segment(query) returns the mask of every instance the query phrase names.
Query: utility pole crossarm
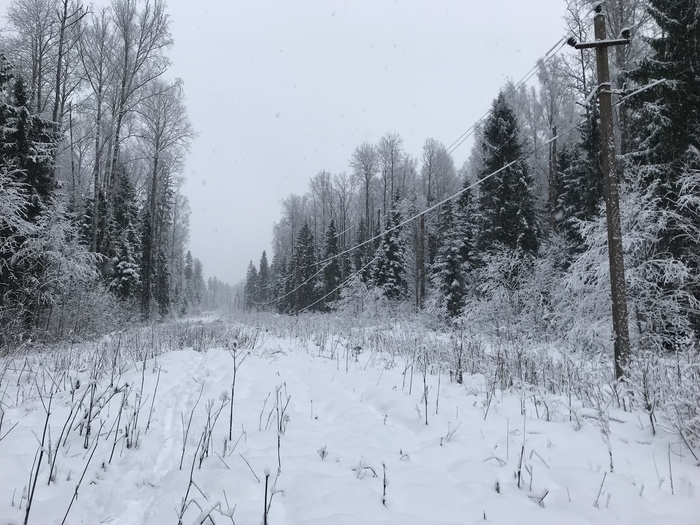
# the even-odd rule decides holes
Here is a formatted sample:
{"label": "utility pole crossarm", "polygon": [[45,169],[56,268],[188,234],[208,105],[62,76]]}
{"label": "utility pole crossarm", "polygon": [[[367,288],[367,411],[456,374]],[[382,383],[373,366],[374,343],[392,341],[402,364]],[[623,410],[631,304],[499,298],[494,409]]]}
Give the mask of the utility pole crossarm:
{"label": "utility pole crossarm", "polygon": [[610,40],[599,40],[591,42],[579,43],[574,45],[575,49],[579,50],[584,49],[625,45],[631,44],[629,39],[612,39]]}

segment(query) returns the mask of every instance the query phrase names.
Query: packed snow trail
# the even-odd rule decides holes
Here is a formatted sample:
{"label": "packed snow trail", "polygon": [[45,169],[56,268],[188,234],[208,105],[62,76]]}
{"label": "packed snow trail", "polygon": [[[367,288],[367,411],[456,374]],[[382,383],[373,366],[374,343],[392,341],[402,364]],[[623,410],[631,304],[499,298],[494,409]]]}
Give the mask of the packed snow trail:
{"label": "packed snow trail", "polygon": [[[700,468],[672,453],[673,494],[670,485],[668,447],[678,447],[669,436],[653,438],[636,414],[611,411],[610,432],[615,471],[610,472],[609,451],[596,418],[589,415],[577,423],[568,420],[562,399],[548,399],[552,422],[546,421],[544,406],[537,407],[526,393],[498,392],[488,401],[483,376],[466,377],[464,386],[450,381],[449,375],[427,374],[428,422],[426,426],[423,375],[414,367],[412,379],[406,363],[367,353],[322,352],[312,343],[270,337],[251,351],[239,350],[232,441],[227,442],[233,359],[230,349],[220,348],[200,353],[191,350],[173,351],[131,366],[120,380],[145,392],[139,418],[140,443],[128,450],[121,436],[112,463],[108,462],[114,436],[106,435],[119,409],[120,397],[115,395],[102,411],[106,421],[101,442],[66,520],[66,524],[177,524],[187,492],[182,523],[263,523],[265,472],[270,469],[269,520],[270,525],[442,524],[511,523],[542,525],[628,523],[638,525],[697,525],[700,521],[698,494]],[[30,398],[5,412],[6,420],[20,423],[0,445],[0,525],[23,523],[24,512],[17,505],[31,466],[43,425],[43,412],[39,400]],[[48,486],[43,471],[28,523],[60,525],[86,460],[75,431],[59,454],[56,482]],[[208,418],[224,404],[212,435],[210,454],[200,461],[194,454]],[[54,441],[61,431],[63,413],[70,406],[71,394],[64,392],[56,396],[51,431]],[[184,433],[191,413],[192,421],[180,470]],[[148,431],[144,428],[154,403]],[[188,482],[194,460],[193,485]]]}

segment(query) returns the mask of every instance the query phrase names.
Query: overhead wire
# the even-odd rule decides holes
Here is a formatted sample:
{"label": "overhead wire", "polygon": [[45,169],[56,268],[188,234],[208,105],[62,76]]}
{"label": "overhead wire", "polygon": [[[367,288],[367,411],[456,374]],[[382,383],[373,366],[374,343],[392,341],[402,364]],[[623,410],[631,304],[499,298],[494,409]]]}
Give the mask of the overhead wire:
{"label": "overhead wire", "polygon": [[[267,306],[287,297],[294,293],[310,282],[327,268],[331,262],[360,248],[383,238],[386,234],[401,228],[449,202],[514,165],[525,160],[553,142],[578,128],[578,123],[546,141],[498,169],[484,176],[473,183],[465,186],[460,190],[433,205],[386,229],[381,233],[374,236],[316,264],[323,266],[293,289],[272,301],[261,303],[252,302],[258,306]],[[350,280],[346,280],[343,284],[327,294],[324,298],[343,287]],[[350,276],[354,277],[363,272],[369,265],[365,266]],[[379,257],[376,255],[370,263]]]}
{"label": "overhead wire", "polygon": [[[257,306],[268,306],[288,297],[309,283],[324,271],[333,261],[382,238],[388,233],[409,224],[457,197],[463,193],[472,189],[483,182],[507,169],[511,166],[533,155],[542,148],[549,145],[553,141],[571,132],[577,128],[578,124],[549,139],[533,149],[527,154],[509,163],[435,204],[421,211],[376,235],[315,264],[322,267],[294,288],[273,300],[261,303],[250,301]],[[505,93],[507,97],[524,85],[536,74],[566,45],[571,35],[571,30],[552,46],[519,81],[511,85]],[[447,154],[450,155],[470,137],[491,112],[493,108],[490,108],[447,148]],[[338,287],[313,304],[313,306],[344,286],[349,280],[365,270],[368,264],[359,270],[353,273],[350,278]],[[292,272],[283,278],[288,279],[293,276]],[[591,9],[586,16],[595,10]],[[343,233],[347,232],[351,228],[347,228]],[[371,262],[375,261],[376,255]],[[268,289],[273,286],[269,284]],[[308,309],[311,305],[304,308]]]}

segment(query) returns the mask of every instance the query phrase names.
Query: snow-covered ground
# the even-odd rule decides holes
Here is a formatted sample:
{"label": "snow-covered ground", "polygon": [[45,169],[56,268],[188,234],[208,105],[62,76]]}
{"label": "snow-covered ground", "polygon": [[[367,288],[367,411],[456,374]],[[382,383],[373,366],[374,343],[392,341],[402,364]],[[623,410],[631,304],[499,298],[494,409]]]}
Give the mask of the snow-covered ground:
{"label": "snow-covered ground", "polygon": [[[3,413],[0,435],[0,525],[24,523],[28,496],[34,491],[28,524],[71,524],[263,524],[266,480],[268,487],[268,524],[380,524],[573,524],[698,525],[700,521],[700,467],[672,434],[661,431],[653,437],[647,414],[614,409],[608,400],[603,411],[581,406],[574,410],[564,398],[516,387],[492,390],[483,375],[466,375],[460,385],[438,366],[430,366],[424,380],[420,355],[390,355],[355,347],[336,339],[278,337],[262,332],[256,340],[231,338],[228,344],[197,353],[192,348],[158,353],[146,336],[131,342],[131,351],[113,339],[94,345],[93,352],[72,348],[4,360],[0,378],[0,399]],[[236,372],[231,441],[229,431],[235,354]],[[86,441],[85,417],[92,400],[91,432]],[[51,414],[44,432],[47,409]]]}

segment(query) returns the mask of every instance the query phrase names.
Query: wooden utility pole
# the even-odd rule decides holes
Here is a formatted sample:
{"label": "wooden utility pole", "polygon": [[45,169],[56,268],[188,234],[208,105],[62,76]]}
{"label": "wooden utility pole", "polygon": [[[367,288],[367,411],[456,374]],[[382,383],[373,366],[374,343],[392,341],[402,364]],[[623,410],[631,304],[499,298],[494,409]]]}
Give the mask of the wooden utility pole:
{"label": "wooden utility pole", "polygon": [[615,153],[612,102],[612,88],[610,80],[608,57],[608,47],[629,44],[629,38],[606,40],[606,24],[602,6],[598,4],[595,9],[594,26],[595,27],[595,42],[575,44],[576,49],[596,48],[599,108],[601,122],[602,168],[605,185],[605,195],[608,232],[608,244],[614,337],[614,354],[616,378],[620,379],[625,375],[630,353],[630,347],[625,277],[617,176],[615,168]]}

